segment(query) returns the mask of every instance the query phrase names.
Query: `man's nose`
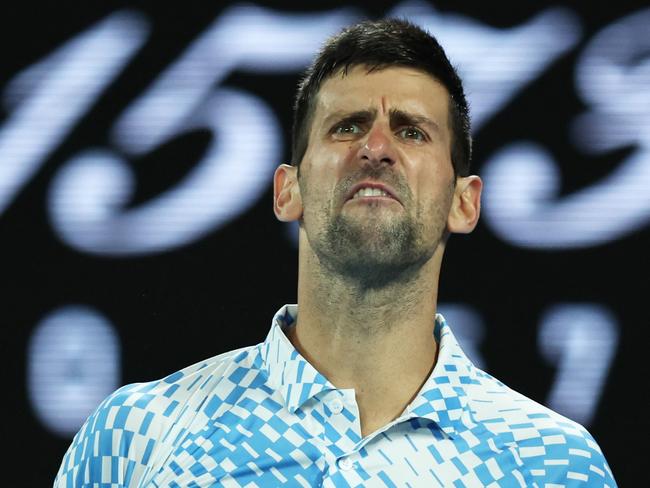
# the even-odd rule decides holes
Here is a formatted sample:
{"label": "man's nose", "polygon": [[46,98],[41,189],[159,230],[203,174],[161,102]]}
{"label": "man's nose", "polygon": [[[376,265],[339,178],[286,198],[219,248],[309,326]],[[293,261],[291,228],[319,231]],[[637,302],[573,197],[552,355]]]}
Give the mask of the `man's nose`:
{"label": "man's nose", "polygon": [[359,158],[362,163],[369,164],[373,166],[378,166],[382,164],[393,165],[396,161],[397,157],[394,145],[394,141],[390,129],[382,126],[373,126],[365,138],[361,140],[361,146],[359,150]]}

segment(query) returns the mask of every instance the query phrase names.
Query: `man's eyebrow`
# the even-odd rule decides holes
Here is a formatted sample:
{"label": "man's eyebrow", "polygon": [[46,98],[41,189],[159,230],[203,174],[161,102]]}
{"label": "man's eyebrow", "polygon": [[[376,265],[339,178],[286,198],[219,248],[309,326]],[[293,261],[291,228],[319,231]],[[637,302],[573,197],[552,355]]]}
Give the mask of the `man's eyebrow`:
{"label": "man's eyebrow", "polygon": [[377,111],[373,109],[367,110],[362,110],[350,112],[342,111],[336,111],[326,117],[324,121],[323,125],[327,127],[328,126],[335,121],[338,122],[346,121],[365,122],[372,120],[376,117]]}
{"label": "man's eyebrow", "polygon": [[437,131],[440,131],[440,125],[433,120],[423,115],[414,114],[398,109],[391,109],[389,113],[389,117],[391,125],[396,127],[403,126],[419,126],[426,125]]}
{"label": "man's eyebrow", "polygon": [[[440,125],[433,120],[423,115],[415,114],[399,109],[391,109],[389,113],[390,124],[392,127],[411,126],[427,126],[436,131],[440,131]],[[323,126],[328,128],[332,123],[351,122],[366,122],[374,120],[377,115],[377,109],[368,109],[349,112],[343,110],[339,110],[332,113],[324,119]]]}

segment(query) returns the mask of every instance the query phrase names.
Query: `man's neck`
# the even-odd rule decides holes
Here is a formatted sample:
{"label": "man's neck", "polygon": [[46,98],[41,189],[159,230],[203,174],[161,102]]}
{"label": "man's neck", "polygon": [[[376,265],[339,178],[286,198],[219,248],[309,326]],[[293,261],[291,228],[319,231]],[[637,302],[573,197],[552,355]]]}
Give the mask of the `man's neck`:
{"label": "man's neck", "polygon": [[353,388],[360,411],[362,435],[367,435],[398,417],[412,400],[428,377],[435,363],[437,349],[433,333],[437,291],[437,273],[424,268],[438,266],[437,259],[432,259],[422,270],[417,279],[406,283],[396,283],[379,290],[364,290],[347,280],[325,274],[319,269],[314,273],[301,272],[298,297],[299,310],[296,326],[288,331],[289,338],[302,355],[337,388]]}

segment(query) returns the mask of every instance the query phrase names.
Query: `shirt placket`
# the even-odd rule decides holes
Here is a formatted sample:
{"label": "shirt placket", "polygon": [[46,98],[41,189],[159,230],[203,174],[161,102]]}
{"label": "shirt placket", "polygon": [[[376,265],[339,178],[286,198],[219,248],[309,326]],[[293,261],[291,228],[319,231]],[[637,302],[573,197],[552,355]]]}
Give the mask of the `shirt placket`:
{"label": "shirt placket", "polygon": [[358,473],[360,455],[358,449],[361,439],[360,418],[354,390],[348,389],[346,390],[330,390],[321,397],[316,407],[322,419],[323,432],[321,438],[323,443],[325,460],[325,468],[322,485],[324,487],[355,486],[364,480]]}

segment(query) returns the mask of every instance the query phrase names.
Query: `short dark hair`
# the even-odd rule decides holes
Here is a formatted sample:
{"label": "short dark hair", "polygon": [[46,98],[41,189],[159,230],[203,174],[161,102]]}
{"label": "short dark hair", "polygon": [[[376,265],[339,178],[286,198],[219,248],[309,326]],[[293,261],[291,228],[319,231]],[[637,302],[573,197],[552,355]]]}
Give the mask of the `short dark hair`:
{"label": "short dark hair", "polygon": [[367,66],[369,72],[395,66],[417,69],[427,73],[444,85],[450,96],[449,120],[452,134],[451,159],[455,175],[465,176],[469,174],[471,154],[471,140],[469,110],[461,80],[442,48],[435,38],[423,29],[406,20],[398,19],[385,19],[376,21],[365,21],[347,28],[327,41],[306,71],[299,85],[295,101],[292,134],[292,165],[299,166],[307,149],[316,98],[323,82],[329,77],[341,71],[345,74],[352,67],[361,65]]}

